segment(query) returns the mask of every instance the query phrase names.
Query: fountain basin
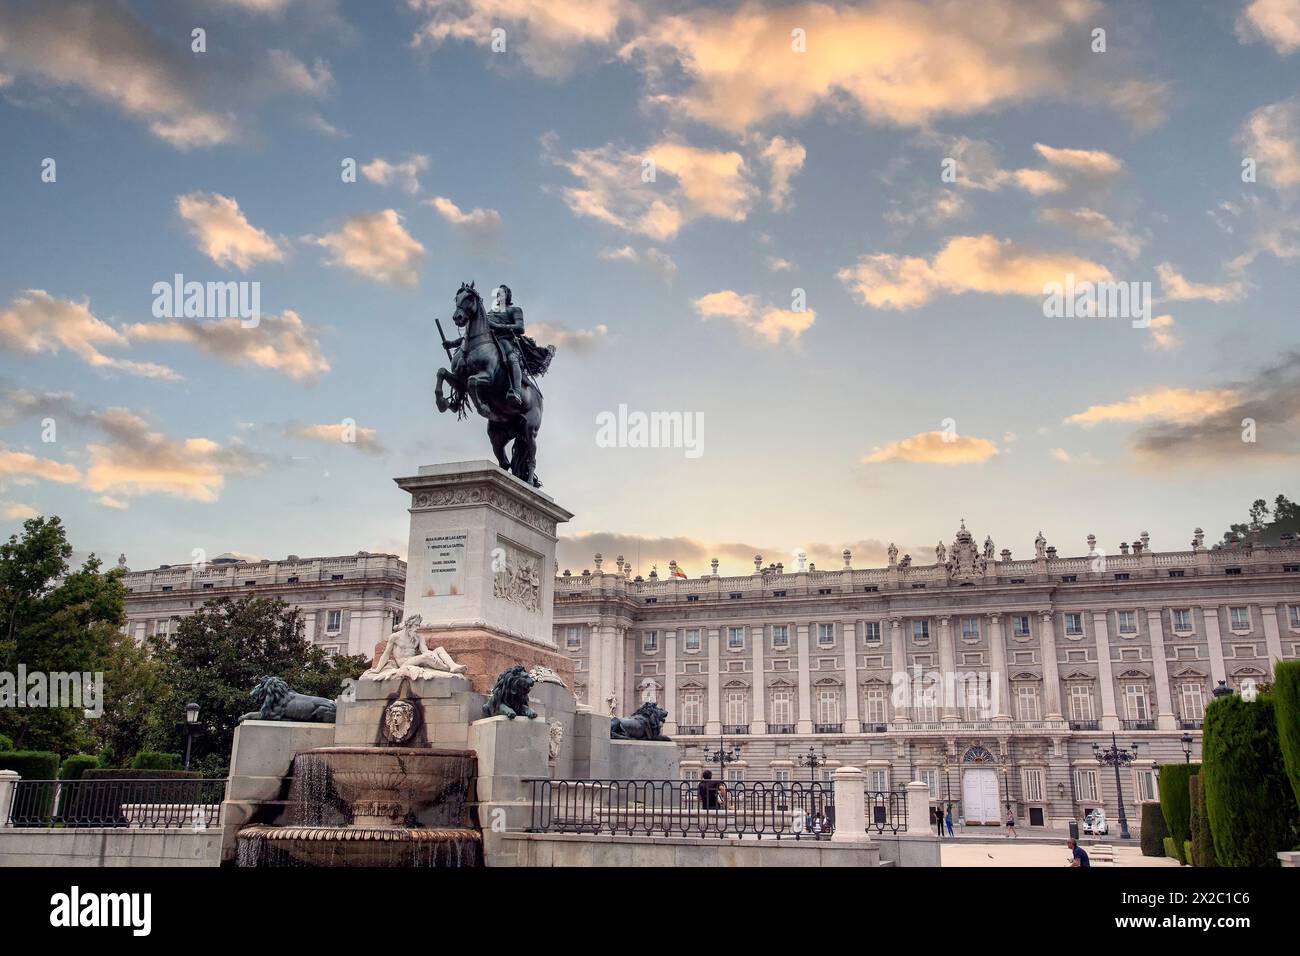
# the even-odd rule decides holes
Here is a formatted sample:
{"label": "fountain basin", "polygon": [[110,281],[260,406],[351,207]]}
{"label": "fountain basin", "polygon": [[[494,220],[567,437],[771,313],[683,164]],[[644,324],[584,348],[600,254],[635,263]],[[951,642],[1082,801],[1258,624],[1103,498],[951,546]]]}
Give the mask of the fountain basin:
{"label": "fountain basin", "polygon": [[444,828],[278,826],[252,825],[240,830],[238,836],[238,866],[243,867],[474,867],[482,865],[482,835],[475,829],[450,827]]}
{"label": "fountain basin", "polygon": [[465,827],[474,825],[470,815],[472,782],[476,773],[476,757],[472,751],[443,749],[394,747],[335,747],[316,748],[296,755],[294,769],[296,798],[302,809],[299,822],[310,825],[351,825],[362,828],[403,827]]}

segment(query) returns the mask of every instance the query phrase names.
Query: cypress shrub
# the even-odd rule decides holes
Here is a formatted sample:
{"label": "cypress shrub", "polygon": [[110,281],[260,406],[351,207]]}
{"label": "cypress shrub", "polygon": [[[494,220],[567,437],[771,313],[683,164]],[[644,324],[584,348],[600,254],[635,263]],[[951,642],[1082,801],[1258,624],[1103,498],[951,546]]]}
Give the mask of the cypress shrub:
{"label": "cypress shrub", "polygon": [[0,734],[0,752],[8,752],[13,751],[14,747],[12,739],[4,734]]}
{"label": "cypress shrub", "polygon": [[1172,836],[1166,836],[1163,841],[1165,852],[1165,856],[1178,860],[1181,866],[1184,862],[1181,857],[1179,845]]}
{"label": "cypress shrub", "polygon": [[141,751],[135,755],[131,763],[131,769],[144,770],[180,770],[182,766],[182,759],[179,754],[147,751]]}
{"label": "cypress shrub", "polygon": [[1278,867],[1277,852],[1295,847],[1300,837],[1300,814],[1284,768],[1272,696],[1264,693],[1250,703],[1235,694],[1215,701],[1207,708],[1204,733],[1203,779],[1207,811],[1217,863],[1223,867]]}
{"label": "cypress shrub", "polygon": [[1213,867],[1217,866],[1206,808],[1204,782],[1201,775],[1193,775],[1189,780],[1189,789],[1191,801],[1191,812],[1190,816],[1194,865],[1201,867]]}
{"label": "cypress shrub", "polygon": [[1275,667],[1275,677],[1271,694],[1274,700],[1279,742],[1288,778],[1298,806],[1300,806],[1300,661],[1279,662]]}
{"label": "cypress shrub", "polygon": [[1142,855],[1153,857],[1161,857],[1165,856],[1164,847],[1164,840],[1168,833],[1160,804],[1155,801],[1144,801],[1141,805],[1140,841]]}
{"label": "cypress shrub", "polygon": [[1190,800],[1188,779],[1193,775],[1199,773],[1200,764],[1172,764],[1160,767],[1159,787],[1160,803],[1170,835],[1174,838],[1179,847],[1191,837],[1190,820]]}
{"label": "cypress shrub", "polygon": [[85,771],[99,767],[98,757],[90,755],[78,754],[69,756],[64,760],[59,772],[59,780],[77,780],[81,778]]}

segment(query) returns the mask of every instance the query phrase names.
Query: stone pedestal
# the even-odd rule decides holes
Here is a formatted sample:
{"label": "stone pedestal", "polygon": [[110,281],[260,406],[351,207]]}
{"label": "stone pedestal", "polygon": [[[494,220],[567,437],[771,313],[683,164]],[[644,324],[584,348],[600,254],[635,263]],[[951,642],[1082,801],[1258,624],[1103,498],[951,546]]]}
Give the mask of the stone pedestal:
{"label": "stone pedestal", "polygon": [[623,780],[680,780],[680,753],[676,744],[670,741],[646,741],[611,739],[609,743],[609,778]]}
{"label": "stone pedestal", "polygon": [[[468,749],[468,723],[481,716],[483,696],[474,692],[467,677],[458,675],[408,681],[407,699],[417,707],[420,715],[414,737],[400,746]],[[389,702],[401,696],[403,680],[359,681],[355,684],[356,701],[339,701],[334,744],[341,746],[395,746],[383,734],[383,713]]]}
{"label": "stone pedestal", "polygon": [[835,827],[831,842],[864,844],[870,842],[870,837],[866,830],[865,786],[865,774],[861,769],[853,767],[839,767],[833,774],[833,783],[835,806]]}
{"label": "stone pedestal", "polygon": [[485,864],[492,867],[501,848],[500,835],[505,832],[526,830],[530,827],[533,785],[527,781],[531,778],[548,778],[549,731],[546,720],[496,716],[475,721],[469,726],[469,746],[477,755],[476,789],[479,826],[483,833]]}
{"label": "stone pedestal", "polygon": [[220,817],[223,829],[222,859],[232,859],[235,855],[237,830],[250,823],[281,823],[285,813],[294,757],[298,752],[333,745],[335,741],[335,723],[247,720],[236,728],[233,740],[229,779]]}
{"label": "stone pedestal", "polygon": [[17,771],[7,770],[0,770],[0,827],[8,826],[11,806],[16,787],[21,778]]}
{"label": "stone pedestal", "polygon": [[930,831],[930,826],[928,822],[929,800],[929,790],[926,783],[919,781],[912,781],[906,785],[907,834],[922,834]]}
{"label": "stone pedestal", "polygon": [[516,664],[548,666],[572,686],[573,662],[557,650],[552,631],[557,526],[573,516],[547,495],[521,481],[487,460],[421,466],[418,475],[394,479],[410,496],[410,526],[404,614],[407,619],[418,613],[424,622],[420,632],[428,647],[443,646],[458,663],[466,664],[474,690],[488,694],[501,670]]}

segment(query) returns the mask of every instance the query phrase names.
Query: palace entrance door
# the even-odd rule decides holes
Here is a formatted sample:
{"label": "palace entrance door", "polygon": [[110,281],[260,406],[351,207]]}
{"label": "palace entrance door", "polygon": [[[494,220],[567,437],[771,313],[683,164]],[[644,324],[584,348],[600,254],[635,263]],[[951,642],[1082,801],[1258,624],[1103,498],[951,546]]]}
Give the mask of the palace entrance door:
{"label": "palace entrance door", "polygon": [[963,772],[963,815],[967,824],[988,824],[997,825],[1001,823],[1000,795],[996,769],[990,768],[976,768],[966,767]]}

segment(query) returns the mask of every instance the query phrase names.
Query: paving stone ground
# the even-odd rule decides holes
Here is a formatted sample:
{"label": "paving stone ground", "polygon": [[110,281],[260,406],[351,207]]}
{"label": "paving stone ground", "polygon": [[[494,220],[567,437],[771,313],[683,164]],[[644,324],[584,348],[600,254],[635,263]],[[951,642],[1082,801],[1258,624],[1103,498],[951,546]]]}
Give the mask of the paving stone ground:
{"label": "paving stone ground", "polygon": [[[942,847],[942,867],[1065,867],[1069,861],[1069,852],[1063,840],[1057,845],[1042,843],[1020,843],[1014,840],[975,842],[965,839],[945,843]],[[1162,857],[1156,858],[1142,856],[1138,845],[1109,844],[1114,847],[1115,867],[1143,867],[1178,866],[1177,861]],[[1093,849],[1085,844],[1084,849],[1096,858]]]}

